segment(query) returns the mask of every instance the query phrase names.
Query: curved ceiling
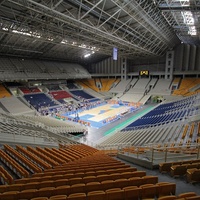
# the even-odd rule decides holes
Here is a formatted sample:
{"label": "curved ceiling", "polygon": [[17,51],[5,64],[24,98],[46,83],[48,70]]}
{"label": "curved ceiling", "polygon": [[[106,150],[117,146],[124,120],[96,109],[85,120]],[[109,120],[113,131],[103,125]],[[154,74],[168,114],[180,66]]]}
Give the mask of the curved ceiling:
{"label": "curved ceiling", "polygon": [[[21,56],[30,58],[49,59],[63,60],[82,63],[92,62],[96,62],[109,56],[112,56],[112,51],[113,47],[118,48],[119,56],[125,57],[133,59],[147,57],[162,56],[165,52],[181,42],[192,44],[199,44],[199,10],[200,6],[199,1],[183,0],[176,1],[162,0],[65,0],[0,0],[0,55],[15,56]],[[191,16],[193,17],[191,25]]]}

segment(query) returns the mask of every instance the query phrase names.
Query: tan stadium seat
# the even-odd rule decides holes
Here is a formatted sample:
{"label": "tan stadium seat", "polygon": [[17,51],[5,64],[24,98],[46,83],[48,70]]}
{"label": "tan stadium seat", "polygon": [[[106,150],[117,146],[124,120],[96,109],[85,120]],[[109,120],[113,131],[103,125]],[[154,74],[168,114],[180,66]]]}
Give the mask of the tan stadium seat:
{"label": "tan stadium seat", "polygon": [[19,192],[17,191],[7,191],[9,192],[5,192],[1,194],[0,195],[0,199],[3,200],[18,200],[19,198],[18,194],[19,196]]}
{"label": "tan stadium seat", "polygon": [[71,185],[70,193],[85,193],[86,187],[85,189],[85,184],[84,183],[81,183],[77,184]]}
{"label": "tan stadium seat", "polygon": [[96,176],[96,172],[94,171],[87,171],[86,173],[85,171],[85,176]]}
{"label": "tan stadium seat", "polygon": [[182,176],[186,174],[187,170],[187,168],[188,164],[183,164],[185,165],[173,165],[171,168],[171,169],[170,173],[172,177]]}
{"label": "tan stadium seat", "polygon": [[52,176],[51,180],[55,181],[58,180],[63,179],[63,175],[57,174],[59,175],[52,175]]}
{"label": "tan stadium seat", "polygon": [[67,199],[67,195],[54,195],[56,196],[52,196],[48,199],[51,200],[66,200]]}
{"label": "tan stadium seat", "polygon": [[23,189],[23,190],[34,189],[38,189],[39,184],[41,183],[39,182],[35,182],[31,183],[32,182],[24,184]]}
{"label": "tan stadium seat", "polygon": [[29,199],[34,198],[38,196],[37,194],[37,190],[35,189],[26,189],[28,190],[24,190],[20,192],[19,193],[19,199]]}
{"label": "tan stadium seat", "polygon": [[7,191],[21,191],[23,189],[24,185],[25,184],[13,184],[11,185],[10,185],[7,187]]}
{"label": "tan stadium seat", "polygon": [[188,169],[186,174],[187,182],[200,182],[200,169],[193,168],[195,169]]}
{"label": "tan stadium seat", "polygon": [[106,170],[99,170],[97,171],[96,172],[96,176],[107,174]]}
{"label": "tan stadium seat", "polygon": [[7,187],[9,186],[6,185],[0,185],[0,193],[3,193],[7,191]]}
{"label": "tan stadium seat", "polygon": [[160,173],[166,173],[170,172],[172,164],[172,162],[168,162],[170,163],[160,163],[159,165],[159,169]]}
{"label": "tan stadium seat", "polygon": [[87,197],[88,200],[104,200],[106,197],[106,193],[103,191],[90,191],[92,192],[88,192]]}
{"label": "tan stadium seat", "polygon": [[175,200],[177,197],[173,195],[171,195],[167,196],[159,197],[158,200]]}
{"label": "tan stadium seat", "polygon": [[49,187],[53,187],[54,183],[54,181],[49,180],[47,181],[43,181],[38,184],[38,189],[42,188],[46,187],[44,188]]}
{"label": "tan stadium seat", "polygon": [[132,186],[138,186],[139,188],[139,186],[144,184],[144,180],[142,176],[142,178],[140,177],[133,177],[128,179],[129,181],[129,185]]}
{"label": "tan stadium seat", "polygon": [[97,175],[96,177],[97,181],[101,182],[107,180],[108,180],[110,179],[110,175]]}
{"label": "tan stadium seat", "polygon": [[73,193],[75,194],[71,194],[66,198],[69,200],[73,199],[76,200],[87,200],[87,197],[85,193]]}
{"label": "tan stadium seat", "polygon": [[109,189],[114,188],[114,181],[112,180],[104,180],[106,181],[102,181],[101,184],[101,189],[104,190],[104,191]]}
{"label": "tan stadium seat", "polygon": [[123,188],[124,192],[124,199],[127,200],[139,199],[141,195],[141,188],[139,188],[136,186],[127,186],[129,187],[125,187]]}
{"label": "tan stadium seat", "polygon": [[140,186],[141,190],[141,198],[144,199],[152,198],[153,200],[157,195],[157,190],[158,186],[153,184],[145,184]]}
{"label": "tan stadium seat", "polygon": [[74,178],[72,178],[68,179],[69,183],[69,185],[72,185],[82,183],[82,178],[78,177],[80,178],[76,177]]}
{"label": "tan stadium seat", "polygon": [[185,193],[180,194],[179,193],[178,198],[183,198],[196,196],[198,195],[194,192],[187,192]]}
{"label": "tan stadium seat", "polygon": [[127,186],[129,186],[129,180],[124,178],[120,178],[122,179],[118,179],[114,181],[114,187],[117,188],[123,188]]}
{"label": "tan stadium seat", "polygon": [[106,200],[120,200],[124,199],[124,191],[120,188],[111,188],[113,189],[109,189],[105,191],[106,193]]}
{"label": "tan stadium seat", "polygon": [[90,182],[86,184],[85,188],[87,192],[89,192],[99,190],[101,189],[101,185],[100,182]]}
{"label": "tan stadium seat", "polygon": [[110,175],[110,179],[113,180],[115,180],[121,178],[121,174],[119,173],[111,173]]}
{"label": "tan stadium seat", "polygon": [[176,191],[176,184],[174,183],[160,182],[161,183],[157,183],[158,189],[158,195],[159,197],[164,196],[171,195],[175,195]]}
{"label": "tan stadium seat", "polygon": [[200,200],[200,195],[197,196],[185,197],[185,200]]}
{"label": "tan stadium seat", "polygon": [[65,185],[69,185],[69,183],[68,179],[57,179],[59,180],[55,180],[53,186],[56,187],[57,187]]}
{"label": "tan stadium seat", "polygon": [[49,197],[53,195],[54,194],[53,191],[55,188],[53,187],[46,187],[44,188],[40,188],[37,192],[38,196],[43,197]]}
{"label": "tan stadium seat", "polygon": [[83,172],[78,172],[74,174],[76,176],[74,177],[81,178],[86,174]]}
{"label": "tan stadium seat", "polygon": [[136,171],[132,172],[132,177],[142,177],[146,176],[146,171]]}
{"label": "tan stadium seat", "polygon": [[121,172],[120,177],[117,179],[122,178],[126,178],[127,179],[132,177],[132,173],[134,172],[128,171],[124,172]]}
{"label": "tan stadium seat", "polygon": [[145,176],[141,177],[143,178],[143,184],[154,184],[158,183],[158,178],[159,177],[155,176],[147,175],[149,176]]}
{"label": "tan stadium seat", "polygon": [[96,177],[97,176],[86,176],[82,178],[84,184],[85,183],[86,184],[90,182],[95,182],[97,180]]}
{"label": "tan stadium seat", "polygon": [[64,185],[56,187],[53,191],[53,194],[51,195],[66,195],[70,194],[71,188],[69,185]]}

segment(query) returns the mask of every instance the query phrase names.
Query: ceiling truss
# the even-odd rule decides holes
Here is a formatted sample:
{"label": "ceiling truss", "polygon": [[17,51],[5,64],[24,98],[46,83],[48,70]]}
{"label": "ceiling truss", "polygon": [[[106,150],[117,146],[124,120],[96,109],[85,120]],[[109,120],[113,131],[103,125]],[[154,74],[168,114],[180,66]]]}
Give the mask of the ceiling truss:
{"label": "ceiling truss", "polygon": [[70,60],[80,62],[84,62],[84,54],[91,53],[93,58],[92,63],[107,56],[112,56],[112,48],[117,46],[120,57],[134,58],[163,56],[168,49],[171,49],[182,40],[186,40],[191,43],[197,40],[193,38],[187,39],[188,26],[183,23],[183,19],[176,13],[182,11],[183,7],[187,9],[193,9],[198,19],[199,1],[189,1],[157,0],[84,0],[9,0],[5,1],[0,1],[0,28],[1,38],[0,36],[1,55],[20,55],[29,57],[38,58]]}

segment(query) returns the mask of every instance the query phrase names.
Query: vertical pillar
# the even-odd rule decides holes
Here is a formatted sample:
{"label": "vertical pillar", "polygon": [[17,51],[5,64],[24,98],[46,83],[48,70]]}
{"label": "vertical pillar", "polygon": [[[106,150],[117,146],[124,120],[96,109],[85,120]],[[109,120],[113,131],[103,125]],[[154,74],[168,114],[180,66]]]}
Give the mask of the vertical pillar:
{"label": "vertical pillar", "polygon": [[174,51],[169,51],[166,53],[166,57],[165,72],[165,79],[172,79],[173,77],[174,60]]}
{"label": "vertical pillar", "polygon": [[125,79],[126,81],[127,77],[127,59],[125,58],[120,59],[122,60],[121,65],[121,80]]}

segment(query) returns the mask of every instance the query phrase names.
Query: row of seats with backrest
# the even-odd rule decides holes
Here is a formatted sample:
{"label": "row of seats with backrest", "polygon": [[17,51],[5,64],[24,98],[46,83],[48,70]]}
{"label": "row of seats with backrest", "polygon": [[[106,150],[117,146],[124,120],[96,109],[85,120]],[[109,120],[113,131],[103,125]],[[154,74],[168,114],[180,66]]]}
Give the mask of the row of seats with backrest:
{"label": "row of seats with backrest", "polygon": [[16,150],[10,146],[5,144],[4,147],[5,151],[20,163],[24,166],[25,166],[31,171],[34,173],[37,172],[42,172],[42,169],[28,159],[22,155]]}
{"label": "row of seats with backrest", "polygon": [[186,174],[188,169],[192,169],[197,168],[197,169],[200,168],[200,161],[199,163],[185,164],[177,165],[173,165],[171,168],[170,172],[171,176],[175,177],[180,176],[182,176]]}
{"label": "row of seats with backrest", "polygon": [[121,185],[135,186],[139,186],[145,184],[156,184],[158,181],[158,177],[156,176],[144,176],[142,177],[136,177],[124,178],[108,179],[103,179],[100,181],[94,178],[86,181],[83,180],[83,181],[78,178],[70,179],[61,179],[54,181],[53,180],[40,182],[36,182],[21,184],[20,183],[9,185],[0,185],[0,193],[2,193],[10,191],[20,191],[28,189],[39,189],[47,187],[52,187],[56,188],[62,186],[68,185],[71,186],[75,184],[76,184],[95,185],[97,182],[97,186],[100,183],[104,183],[102,184],[108,183],[112,185],[114,187],[118,187]]}
{"label": "row of seats with backrest", "polygon": [[43,169],[47,169],[52,168],[52,166],[43,160],[39,158],[32,153],[21,146],[17,145],[16,146],[16,150],[19,152],[25,157],[29,159],[34,163],[36,163],[39,167]]}
{"label": "row of seats with backrest", "polygon": [[[17,176],[21,178],[29,176],[29,172],[24,168],[28,168],[32,173],[37,172],[42,172],[42,168],[51,168],[51,164],[54,167],[60,163],[54,161],[53,159],[49,158],[52,153],[53,156],[56,152],[47,153],[45,156],[43,153],[44,149],[38,147],[39,149],[31,147],[28,146],[27,149],[24,148],[18,145],[17,144],[16,149],[8,145],[4,145],[4,150],[0,150],[1,158],[1,159]],[[86,145],[76,145],[72,145],[69,147],[65,148],[65,154],[69,156],[69,152],[70,150],[72,156],[74,154],[76,155],[81,154],[77,157],[81,158],[81,156],[88,155],[98,151],[91,147],[87,147]],[[1,177],[2,177],[2,182],[6,177],[7,173],[3,173]],[[55,156],[53,157],[58,159],[62,162],[62,161],[63,160],[58,158],[58,154],[57,152],[57,157]],[[19,163],[16,162],[17,159]],[[77,158],[72,158],[74,159],[78,159]],[[59,157],[61,156],[59,153]],[[7,181],[4,183],[8,183]],[[74,153],[73,151],[74,148]],[[7,177],[10,178],[12,177]]]}
{"label": "row of seats with backrest", "polygon": [[[97,191],[93,191],[88,193],[87,195],[84,193],[78,193],[70,195],[67,198],[67,195],[58,195],[52,196],[49,198],[45,197],[33,198],[30,200],[65,200],[69,199],[88,200],[100,200],[105,199],[120,200],[118,199],[122,197],[118,194],[122,194],[121,190],[116,188],[117,189],[110,189],[106,191],[100,191],[102,190]],[[169,195],[157,198],[154,199],[159,200],[199,200],[200,198],[200,196],[192,192],[187,192],[189,193],[181,193],[181,194],[177,196],[173,195]],[[138,190],[133,187],[134,188],[124,188],[124,192],[123,199],[121,200],[129,200],[138,199],[140,195],[139,196],[139,191],[141,190]]]}
{"label": "row of seats with backrest", "polygon": [[[109,161],[106,163],[93,164],[89,165],[82,164],[70,165],[69,163],[69,166],[61,166],[61,167],[48,170],[44,170],[44,172],[42,173],[37,173],[33,176],[37,177],[46,176],[46,174],[52,174],[57,175],[61,173],[63,171],[65,171],[65,173],[79,173],[81,172],[86,173],[90,171],[96,171],[94,172],[101,170],[106,170],[106,171],[114,169],[124,168],[130,168],[130,165],[127,165],[123,163],[119,162],[109,162]],[[136,171],[136,168],[132,168],[131,166],[132,171]]]}
{"label": "row of seats with backrest", "polygon": [[[96,165],[86,166],[82,165],[82,169],[78,168],[75,167],[76,172],[81,172],[85,173],[90,171],[107,170],[112,169],[125,168],[129,168],[130,166],[124,164],[119,162],[111,162],[109,163],[99,163],[99,165],[94,166]],[[69,167],[59,167],[61,168],[56,168],[48,170],[45,170],[44,173],[51,172],[56,172],[57,174],[61,171],[67,171],[69,173],[73,173],[75,172],[74,169],[71,169],[70,171]],[[78,163],[77,164],[78,166]]]}
{"label": "row of seats with backrest", "polygon": [[[105,195],[100,198],[99,199],[116,200],[121,200],[126,199],[124,200],[140,199],[153,198],[160,197],[166,195],[174,195],[176,190],[176,185],[175,183],[171,183],[163,182],[164,183],[150,184],[140,185],[139,187],[135,186],[116,187],[110,186],[112,185],[103,188],[102,189],[101,184],[93,190],[86,190],[86,188],[81,184],[77,184],[72,187],[68,186],[65,186],[57,188],[56,189],[51,187],[45,188],[43,188],[39,190],[34,189],[21,191],[22,192],[14,191],[6,192],[2,194],[0,194],[0,199],[4,200],[8,200],[31,199],[37,197],[46,197],[50,198],[51,196],[60,195],[65,195],[69,196],[76,193],[83,193],[88,194],[93,191],[99,190],[104,191]],[[108,191],[114,191],[109,195],[108,196]],[[97,200],[98,198],[99,197],[92,198],[96,200]],[[80,198],[74,198],[78,200]]]}
{"label": "row of seats with backrest", "polygon": [[59,163],[55,161],[48,156],[44,154],[35,148],[28,146],[27,145],[27,150],[34,154],[35,155],[39,158],[40,158],[49,164],[54,167],[58,165],[59,165]]}
{"label": "row of seats with backrest", "polygon": [[168,162],[160,163],[159,166],[159,171],[162,173],[167,173],[171,171],[171,167],[174,165],[190,164],[200,163],[200,159],[196,159],[194,160],[179,161],[175,162],[174,161],[172,162]]}
{"label": "row of seats with backrest", "polygon": [[194,182],[200,182],[200,169],[194,168],[192,169],[188,169],[186,175],[187,182],[193,183]]}
{"label": "row of seats with backrest", "polygon": [[168,195],[158,198],[158,200],[200,200],[200,195],[198,195],[194,192],[184,192],[186,193],[182,193],[176,196],[174,195]]}
{"label": "row of seats with backrest", "polygon": [[[146,175],[146,172],[144,171],[131,171],[131,167],[130,170],[123,170],[120,174],[120,171],[115,173],[108,173],[107,175],[106,171],[102,170],[99,171],[99,175],[86,175],[83,173],[74,173],[76,174],[69,173],[61,175],[46,176],[40,177],[27,178],[15,180],[15,183],[23,184],[28,183],[36,182],[53,181],[65,179],[65,180],[67,179],[70,183],[70,180],[78,180],[81,182],[87,182],[90,180],[102,181],[104,180],[111,179],[113,180],[121,178],[141,177],[142,177]],[[97,172],[98,174],[98,171]]]}
{"label": "row of seats with backrest", "polygon": [[97,172],[101,170],[108,171],[112,171],[112,169],[119,169],[123,168],[125,172],[125,169],[127,169],[127,170],[131,168],[131,171],[136,171],[136,168],[133,168],[128,165],[118,162],[111,162],[107,163],[99,163],[99,165],[93,165],[89,166],[85,165],[81,165],[78,167],[74,167],[74,169],[72,165],[70,170],[69,166],[57,168],[52,169],[48,170],[44,170],[44,172],[40,173],[36,173],[31,177],[40,177],[52,175],[58,175],[63,174],[63,170],[64,171],[66,175],[66,173],[71,173],[73,174],[78,173],[82,173],[86,174],[92,171],[93,172],[95,172],[95,175],[99,175]]}
{"label": "row of seats with backrest", "polygon": [[0,177],[1,181],[0,179],[1,183],[6,184],[12,184],[14,181],[13,177],[9,174],[7,170],[5,170],[1,165],[0,168]]}
{"label": "row of seats with backrest", "polygon": [[29,172],[26,170],[20,165],[12,158],[2,150],[0,148],[0,158],[3,163],[12,170],[15,174],[21,178],[29,177]]}

